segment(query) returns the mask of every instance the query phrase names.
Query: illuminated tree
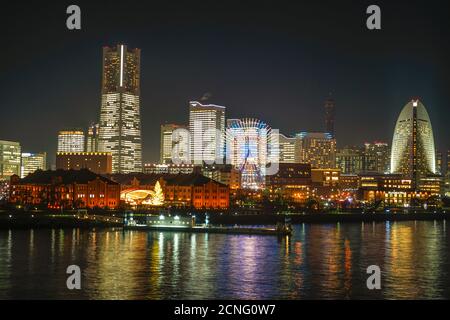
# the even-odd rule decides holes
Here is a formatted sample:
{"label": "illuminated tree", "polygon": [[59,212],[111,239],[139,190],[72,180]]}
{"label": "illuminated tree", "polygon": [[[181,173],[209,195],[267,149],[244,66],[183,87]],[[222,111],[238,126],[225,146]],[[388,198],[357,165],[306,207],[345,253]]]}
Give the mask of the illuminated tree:
{"label": "illuminated tree", "polygon": [[152,205],[158,206],[162,206],[164,203],[164,195],[159,181],[157,181],[155,185],[154,192],[152,199]]}

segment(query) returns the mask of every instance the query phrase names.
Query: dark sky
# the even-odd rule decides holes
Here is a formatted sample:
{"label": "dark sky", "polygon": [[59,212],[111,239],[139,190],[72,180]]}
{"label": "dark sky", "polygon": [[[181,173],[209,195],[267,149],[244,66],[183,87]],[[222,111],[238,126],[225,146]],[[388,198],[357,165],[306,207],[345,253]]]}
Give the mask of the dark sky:
{"label": "dark sky", "polygon": [[[58,130],[69,127],[86,127],[98,118],[100,106],[101,62],[102,46],[122,43],[142,49],[141,101],[144,161],[156,161],[159,157],[159,125],[165,122],[188,123],[188,101],[198,99],[206,92],[213,94],[209,102],[227,106],[226,117],[258,117],[287,135],[306,130],[324,130],[323,101],[331,90],[336,101],[336,132],[339,146],[378,140],[390,142],[395,121],[402,107],[413,97],[421,97],[430,115],[438,148],[445,150],[450,148],[450,139],[447,126],[450,122],[448,95],[450,87],[450,13],[447,1],[288,1],[259,1],[242,3],[231,1],[126,1],[59,1],[55,2],[37,1],[30,4],[2,5],[0,27],[2,43],[0,58],[0,139],[19,140],[25,151],[48,151],[53,162]],[[82,9],[82,31],[66,30],[66,6],[77,3]],[[382,31],[369,31],[366,27],[366,7],[377,3],[382,9]]]}

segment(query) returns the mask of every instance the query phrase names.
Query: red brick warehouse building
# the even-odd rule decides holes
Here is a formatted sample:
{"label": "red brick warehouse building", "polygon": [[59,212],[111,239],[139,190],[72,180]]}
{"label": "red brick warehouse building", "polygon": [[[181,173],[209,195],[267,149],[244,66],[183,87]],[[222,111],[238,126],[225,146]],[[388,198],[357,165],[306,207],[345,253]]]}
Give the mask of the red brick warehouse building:
{"label": "red brick warehouse building", "polygon": [[43,206],[50,208],[103,208],[118,209],[120,202],[120,185],[117,183],[83,168],[82,170],[69,170],[43,171],[39,170],[22,179],[15,175],[11,177],[10,198],[10,203],[20,205]]}

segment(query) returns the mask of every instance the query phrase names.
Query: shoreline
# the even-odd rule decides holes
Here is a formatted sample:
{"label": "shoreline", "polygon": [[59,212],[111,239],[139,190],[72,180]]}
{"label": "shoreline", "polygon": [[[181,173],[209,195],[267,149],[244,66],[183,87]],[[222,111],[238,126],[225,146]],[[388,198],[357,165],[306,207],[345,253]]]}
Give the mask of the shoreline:
{"label": "shoreline", "polygon": [[[223,214],[213,213],[209,215],[211,225],[220,226],[247,225],[275,225],[278,223],[284,223],[286,217],[290,217],[290,224],[304,224],[302,223],[317,224],[352,223],[371,222],[377,223],[389,221],[441,221],[450,219],[450,212],[444,212],[392,213],[318,213],[296,214],[275,214],[277,213],[248,215],[244,214]],[[57,215],[59,214],[35,214],[28,212],[12,213],[10,214],[6,212],[0,212],[0,229],[19,229],[42,228],[122,228],[121,218],[102,215],[91,216],[89,219],[84,218],[80,218],[73,214]],[[198,224],[202,223],[204,219],[204,213],[196,213],[199,217]]]}

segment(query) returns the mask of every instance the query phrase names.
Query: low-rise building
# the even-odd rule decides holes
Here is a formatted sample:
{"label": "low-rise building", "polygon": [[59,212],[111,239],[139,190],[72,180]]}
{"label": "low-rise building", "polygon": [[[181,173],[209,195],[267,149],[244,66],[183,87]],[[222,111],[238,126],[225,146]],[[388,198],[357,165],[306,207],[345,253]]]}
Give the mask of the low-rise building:
{"label": "low-rise building", "polygon": [[95,207],[115,209],[119,207],[120,201],[120,185],[117,183],[86,169],[80,170],[58,170],[54,171],[50,170],[46,171],[39,170],[22,179],[17,175],[11,177],[10,193],[10,197],[9,201],[14,204],[36,206],[44,206],[50,208],[97,208]]}
{"label": "low-rise building", "polygon": [[143,173],[146,174],[191,174],[195,172],[196,171],[198,167],[196,167],[192,164],[173,164],[169,163],[165,164],[145,163]]}
{"label": "low-rise building", "polygon": [[112,174],[112,157],[111,153],[107,152],[58,152],[56,156],[56,169],[67,170],[74,170],[87,169],[95,173],[100,174]]}
{"label": "low-rise building", "polygon": [[266,187],[269,195],[269,199],[274,200],[279,197],[281,197],[285,201],[293,203],[303,203],[312,196],[311,187],[311,164],[289,163],[280,163],[278,172],[275,175],[266,175]]}
{"label": "low-rise building", "polygon": [[[199,209],[225,209],[229,208],[230,189],[229,186],[213,180],[197,173],[191,174],[180,174],[176,175],[162,174],[116,174],[109,177],[122,185],[122,196],[138,190],[147,191],[154,191],[158,181],[163,191],[164,197],[164,206],[169,206]],[[146,192],[141,192],[144,196]],[[126,195],[121,198],[126,199]]]}
{"label": "low-rise building", "polygon": [[387,205],[392,206],[409,206],[415,198],[420,201],[425,201],[431,197],[439,195],[441,191],[441,178],[437,176],[429,176],[421,178],[418,188],[414,188],[413,180],[401,174],[378,174],[375,173],[371,174],[360,174],[359,199],[368,202],[383,202]]}

